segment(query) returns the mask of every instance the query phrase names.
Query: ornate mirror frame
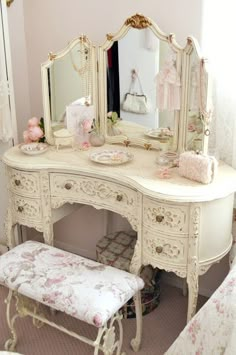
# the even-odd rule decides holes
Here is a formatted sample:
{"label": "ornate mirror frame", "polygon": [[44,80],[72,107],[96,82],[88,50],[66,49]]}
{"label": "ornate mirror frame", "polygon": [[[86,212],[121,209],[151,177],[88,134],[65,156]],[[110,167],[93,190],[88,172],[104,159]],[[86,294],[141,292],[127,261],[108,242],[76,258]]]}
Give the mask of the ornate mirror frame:
{"label": "ornate mirror frame", "polygon": [[[113,143],[142,146],[146,149],[160,149],[160,143],[154,139],[140,138],[119,134],[121,135],[109,136],[107,131],[107,51],[113,44],[116,41],[123,38],[132,28],[140,30],[149,28],[157,38],[167,43],[176,55],[176,68],[181,80],[181,95],[180,110],[176,110],[174,114],[174,134],[170,150],[181,152],[187,150],[188,128],[189,120],[188,109],[188,105],[191,86],[191,55],[195,53],[199,67],[199,111],[203,129],[201,138],[202,150],[206,154],[208,147],[209,126],[212,112],[211,103],[211,83],[209,77],[206,59],[202,58],[197,41],[193,37],[188,37],[186,46],[182,47],[176,42],[174,34],[167,34],[161,31],[154,21],[140,14],[136,14],[128,18],[118,32],[114,34],[108,34],[105,43],[98,47],[93,46],[86,36],[82,35],[70,42],[66,48],[56,53],[49,53],[49,58],[41,67],[43,98],[46,140],[49,144],[54,145],[55,141],[52,128],[52,121],[50,105],[50,93],[48,77],[49,70],[56,61],[61,59],[72,50],[75,46],[83,41],[91,53],[92,102],[95,110],[95,119],[98,123],[101,132],[105,137],[106,143]],[[205,73],[203,83],[201,73]]]}
{"label": "ornate mirror frame", "polygon": [[94,105],[95,115],[95,120],[98,120],[98,101],[97,78],[97,70],[96,49],[89,40],[86,36],[82,35],[81,36],[71,41],[66,48],[56,53],[49,53],[47,61],[41,65],[42,90],[43,96],[44,117],[44,121],[45,135],[47,143],[54,145],[55,143],[55,138],[53,134],[52,125],[51,123],[52,121],[50,103],[50,91],[48,77],[48,73],[53,64],[54,63],[67,55],[74,47],[82,42],[90,52],[91,58],[90,56],[91,64],[90,62],[91,74],[91,79],[92,89],[91,96],[92,96],[91,100]]}
{"label": "ornate mirror frame", "polygon": [[[101,130],[104,135],[107,142],[110,143],[121,143],[127,145],[136,145],[144,147],[146,149],[160,149],[160,143],[154,140],[150,140],[146,138],[135,138],[131,136],[122,135],[110,136],[107,133],[107,81],[105,80],[107,76],[106,71],[106,63],[107,50],[112,46],[114,42],[123,38],[128,32],[132,28],[140,30],[149,28],[159,40],[165,41],[170,47],[176,55],[176,68],[179,75],[181,76],[182,67],[182,54],[183,48],[178,45],[173,34],[167,34],[161,31],[154,21],[140,14],[135,14],[135,15],[127,19],[124,24],[118,32],[114,34],[108,34],[105,43],[99,47],[98,54],[99,80],[99,102],[100,124]],[[179,134],[179,124],[181,117],[183,103],[181,97],[181,110],[174,113],[174,118],[175,122],[174,127],[174,135],[171,150],[178,150]]]}
{"label": "ornate mirror frame", "polygon": [[185,103],[183,107],[182,117],[179,128],[182,133],[179,137],[179,145],[180,151],[188,150],[188,133],[189,119],[188,104],[190,99],[191,91],[191,55],[195,54],[197,58],[198,74],[197,82],[198,90],[199,116],[202,126],[202,138],[201,146],[198,150],[202,151],[203,153],[207,154],[208,150],[208,146],[210,131],[210,124],[212,117],[213,108],[212,103],[212,82],[209,67],[208,60],[201,55],[201,51],[199,45],[197,41],[194,37],[188,37],[186,46],[183,50],[183,67],[184,69],[182,73],[182,84],[185,89],[182,93],[182,95],[185,95],[184,101]]}

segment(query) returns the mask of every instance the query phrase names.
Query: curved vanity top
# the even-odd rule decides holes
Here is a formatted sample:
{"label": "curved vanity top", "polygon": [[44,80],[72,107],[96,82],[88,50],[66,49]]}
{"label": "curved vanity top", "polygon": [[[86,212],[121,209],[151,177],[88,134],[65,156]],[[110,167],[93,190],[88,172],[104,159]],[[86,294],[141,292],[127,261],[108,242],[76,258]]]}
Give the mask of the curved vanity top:
{"label": "curved vanity top", "polygon": [[[168,179],[162,179],[156,176],[159,168],[156,163],[156,159],[159,154],[155,151],[147,151],[140,148],[115,146],[106,144],[102,147],[96,148],[91,148],[86,151],[73,151],[70,149],[62,149],[57,152],[53,145],[43,154],[35,156],[28,156],[21,152],[18,146],[13,147],[6,151],[2,159],[4,163],[10,167],[22,170],[40,171],[44,169],[52,171],[77,174],[98,177],[101,179],[115,181],[121,184],[127,185],[142,192],[148,196],[173,201],[192,202],[209,201],[226,196],[236,191],[236,170],[223,163],[219,164],[217,175],[213,183],[206,185],[183,178],[178,173],[178,168],[171,168],[171,177]],[[126,149],[134,155],[134,159],[126,164],[115,166],[104,165],[92,162],[89,158],[89,154],[94,151],[99,151],[105,149]]]}

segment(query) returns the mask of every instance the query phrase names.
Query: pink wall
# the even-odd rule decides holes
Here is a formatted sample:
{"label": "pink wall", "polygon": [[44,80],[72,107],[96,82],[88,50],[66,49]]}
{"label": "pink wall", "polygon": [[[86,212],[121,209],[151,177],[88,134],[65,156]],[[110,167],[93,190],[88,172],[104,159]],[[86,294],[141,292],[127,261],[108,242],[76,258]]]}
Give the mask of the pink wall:
{"label": "pink wall", "polygon": [[[201,16],[201,1],[181,0],[181,7],[176,0],[128,0],[111,1],[105,0],[94,1],[90,0],[85,1],[71,0],[67,1],[63,0],[16,0],[9,9],[10,33],[12,44],[12,49],[14,72],[17,95],[17,109],[19,109],[19,134],[21,137],[23,122],[25,123],[29,114],[28,107],[23,116],[22,105],[28,106],[27,96],[30,96],[31,115],[43,116],[41,88],[40,65],[46,60],[49,51],[57,51],[65,47],[69,41],[82,33],[86,34],[94,44],[98,45],[104,43],[106,33],[117,31],[123,23],[126,18],[138,12],[151,17],[163,31],[175,33],[177,41],[181,44],[185,44],[185,40],[188,35],[194,35],[200,42]],[[24,27],[25,33],[25,43],[23,43],[22,31]],[[25,65],[28,65],[28,72],[25,71]]]}
{"label": "pink wall", "polygon": [[17,0],[8,8],[9,28],[9,32],[11,49],[12,63],[13,77],[13,81],[15,93],[16,115],[18,129],[19,141],[22,141],[22,132],[25,128],[26,123],[28,118],[31,114],[31,104],[29,94],[29,85],[28,58],[28,54],[26,46],[25,33],[24,11],[23,6],[23,0]]}
{"label": "pink wall", "polygon": [[[138,12],[150,17],[155,20],[161,30],[167,33],[171,32],[176,34],[176,38],[178,43],[184,46],[186,37],[191,35],[197,38],[201,44],[202,0],[184,0],[180,2],[175,0],[121,0],[112,2],[107,0],[92,1],[64,0],[15,0],[12,6],[8,9],[14,80],[19,136],[22,137],[22,132],[29,117],[34,115],[43,116],[41,88],[40,66],[46,59],[49,51],[57,51],[65,47],[69,41],[82,33],[86,34],[94,44],[99,45],[104,42],[106,33],[116,32],[123,23],[126,18]],[[105,232],[104,222],[107,216],[103,211],[96,211],[89,206],[75,213],[68,218],[56,224],[54,230],[58,243],[62,246],[67,244],[69,249],[74,246],[75,250],[83,250],[88,255],[94,255],[94,244]],[[208,274],[201,278],[201,287],[204,293],[206,289],[213,291],[222,280],[227,271],[227,259],[213,268]],[[118,230],[128,226],[127,222],[122,219],[109,215],[110,228]]]}

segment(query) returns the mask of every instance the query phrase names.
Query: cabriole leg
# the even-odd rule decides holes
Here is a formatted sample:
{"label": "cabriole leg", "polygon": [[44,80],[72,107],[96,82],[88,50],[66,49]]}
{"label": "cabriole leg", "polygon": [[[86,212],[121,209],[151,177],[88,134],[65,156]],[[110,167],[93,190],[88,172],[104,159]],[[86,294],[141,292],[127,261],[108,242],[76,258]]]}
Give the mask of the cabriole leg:
{"label": "cabriole leg", "polygon": [[142,331],[142,312],[141,297],[141,293],[140,291],[132,298],[134,299],[136,316],[136,334],[135,338],[131,340],[131,345],[132,349],[136,352],[139,351],[141,345]]}
{"label": "cabriole leg", "polygon": [[[135,352],[139,351],[141,345],[142,335],[142,310],[141,297],[141,293],[140,291],[133,296],[134,304],[135,304],[136,322],[136,334],[135,338],[131,340],[131,344],[130,342],[132,348]],[[138,275],[140,274],[141,265],[141,244],[139,240],[137,240],[133,257],[131,261],[130,270],[131,273]]]}

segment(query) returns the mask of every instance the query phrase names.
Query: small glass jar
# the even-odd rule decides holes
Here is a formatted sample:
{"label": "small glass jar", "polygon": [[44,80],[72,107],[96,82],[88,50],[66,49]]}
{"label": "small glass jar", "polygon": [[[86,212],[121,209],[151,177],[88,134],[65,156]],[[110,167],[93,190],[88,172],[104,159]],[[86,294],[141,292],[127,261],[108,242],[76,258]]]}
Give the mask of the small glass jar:
{"label": "small glass jar", "polygon": [[157,157],[156,161],[158,165],[163,166],[167,166],[169,163],[169,161],[167,157],[166,157],[162,154],[161,154]]}

